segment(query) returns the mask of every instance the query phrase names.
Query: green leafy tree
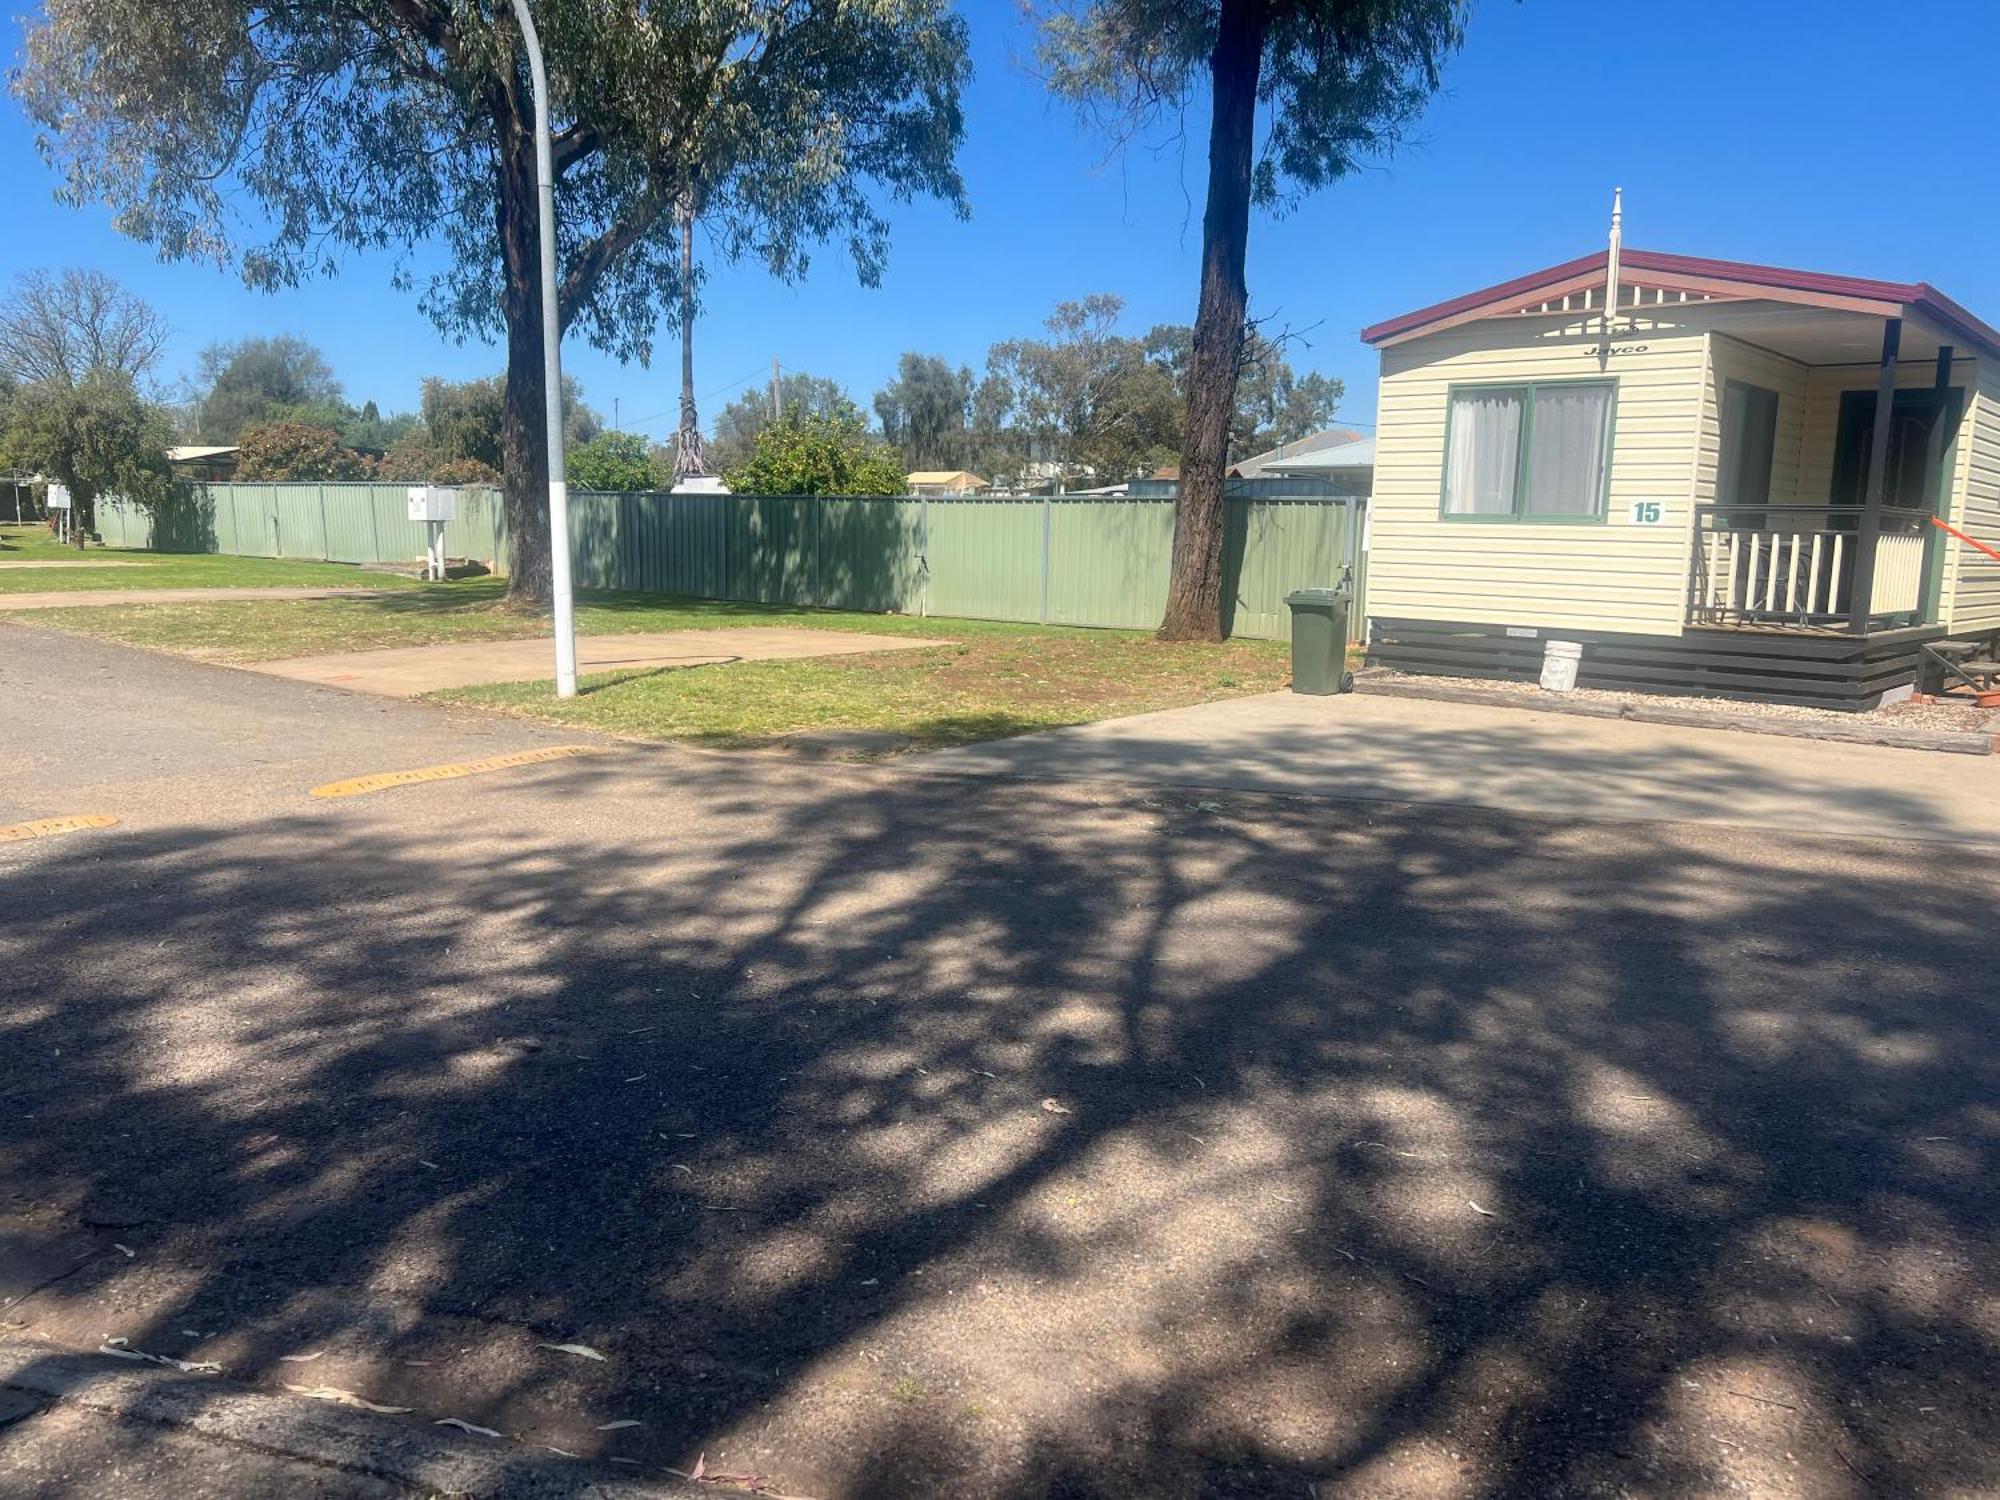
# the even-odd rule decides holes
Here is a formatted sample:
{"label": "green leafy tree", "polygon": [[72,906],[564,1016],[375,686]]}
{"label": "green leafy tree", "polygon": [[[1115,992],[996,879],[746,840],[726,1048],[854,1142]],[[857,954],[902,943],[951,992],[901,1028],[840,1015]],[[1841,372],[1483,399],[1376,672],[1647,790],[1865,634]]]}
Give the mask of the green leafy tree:
{"label": "green leafy tree", "polygon": [[[1199,299],[1186,376],[1185,441],[1163,639],[1220,639],[1222,626],[1223,486],[1248,314],[1246,262],[1250,207],[1281,208],[1395,147],[1439,86],[1442,62],[1461,45],[1469,0],[1078,0],[1042,15],[1042,55],[1053,88],[1126,139],[1206,95],[1209,106],[1209,158]],[[1267,120],[1259,140],[1259,105]]]}
{"label": "green leafy tree", "polygon": [[781,421],[765,425],[758,433],[753,454],[746,462],[724,474],[725,484],[736,494],[801,495],[901,495],[907,490],[902,463],[896,451],[870,439],[859,413],[804,413],[794,416],[789,411]]}
{"label": "green leafy tree", "polygon": [[[760,431],[773,421],[772,400],[767,390],[752,389],[724,406],[716,417],[714,438],[707,455],[712,467],[723,474],[751,460]],[[804,415],[836,416],[866,425],[859,408],[841,385],[834,380],[800,372],[781,375],[778,397],[785,417]]]}
{"label": "green leafy tree", "polygon": [[195,438],[207,444],[231,444],[252,426],[283,419],[339,429],[355,417],[343,399],[342,386],[322,353],[302,337],[287,335],[249,337],[236,342],[210,345],[200,355],[200,379],[203,391],[195,412]]}
{"label": "green leafy tree", "polygon": [[290,418],[253,425],[242,432],[236,471],[241,479],[267,481],[355,480],[370,477],[371,467],[366,459],[343,444],[336,429]]}
{"label": "green leafy tree", "polygon": [[[509,597],[546,604],[550,591],[533,113],[525,55],[510,5],[459,0],[343,0],[271,7],[211,0],[45,0],[12,84],[72,202],[105,201],[121,226],[174,259],[205,259],[238,269],[251,286],[281,288],[336,267],[341,249],[398,252],[398,281],[420,284],[421,308],[450,336],[504,337],[507,354],[501,455],[513,560]],[[964,209],[955,155],[963,130],[958,94],[969,73],[966,26],[939,0],[536,0],[555,116],[559,323],[615,355],[643,359],[681,277],[672,209],[699,176],[703,221],[726,257],[755,256],[782,278],[803,276],[816,244],[847,245],[865,282],[879,279],[889,236],[881,201],[929,194]]]}
{"label": "green leafy tree", "polygon": [[4,438],[4,462],[63,484],[71,496],[78,547],[97,527],[97,505],[107,499],[151,508],[170,498],[175,487],[166,455],[173,434],[167,412],[140,396],[129,374],[102,369],[71,385],[48,379],[16,390]]}
{"label": "green leafy tree", "polygon": [[971,368],[955,368],[940,357],[907,352],[900,357],[897,377],[875,395],[873,403],[886,440],[901,451],[904,461],[914,469],[944,470],[963,467],[971,461],[972,440],[969,425],[976,380]]}
{"label": "green leafy tree", "polygon": [[1049,339],[1015,339],[995,344],[988,353],[989,372],[1011,392],[1013,409],[1035,455],[1061,463],[1073,479],[1121,480],[1178,455],[1181,431],[1181,404],[1170,365],[1150,355],[1146,342],[1119,334],[1115,327],[1125,304],[1110,294],[1095,294],[1080,300],[1060,303],[1046,322]]}
{"label": "green leafy tree", "polygon": [[631,492],[671,488],[671,469],[663,471],[651,453],[644,438],[635,434],[615,431],[602,433],[570,454],[569,481],[574,488],[611,492]]}

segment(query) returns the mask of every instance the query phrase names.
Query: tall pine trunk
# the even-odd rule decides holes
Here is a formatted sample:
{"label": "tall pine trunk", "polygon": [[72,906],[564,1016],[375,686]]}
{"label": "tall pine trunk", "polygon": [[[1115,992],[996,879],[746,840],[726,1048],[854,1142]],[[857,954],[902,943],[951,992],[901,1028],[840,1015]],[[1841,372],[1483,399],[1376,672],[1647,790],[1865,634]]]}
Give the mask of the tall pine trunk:
{"label": "tall pine trunk", "polygon": [[1188,371],[1186,428],[1166,609],[1157,637],[1164,641],[1220,641],[1223,637],[1222,565],[1225,535],[1224,485],[1247,312],[1245,267],[1252,186],[1256,98],[1268,21],[1264,0],[1223,0],[1211,63],[1212,111],[1200,294]]}
{"label": "tall pine trunk", "polygon": [[500,146],[496,216],[503,271],[502,304],[508,346],[501,437],[508,553],[508,604],[545,610],[551,607],[553,590],[548,503],[548,470],[544,428],[546,387],[542,342],[537,198],[532,128],[519,118],[510,101],[496,110]]}
{"label": "tall pine trunk", "polygon": [[688,190],[678,206],[680,238],[680,277],[681,385],[673,476],[676,481],[707,475],[708,465],[700,430],[694,383],[694,323],[695,311],[693,239],[697,205],[693,189]]}

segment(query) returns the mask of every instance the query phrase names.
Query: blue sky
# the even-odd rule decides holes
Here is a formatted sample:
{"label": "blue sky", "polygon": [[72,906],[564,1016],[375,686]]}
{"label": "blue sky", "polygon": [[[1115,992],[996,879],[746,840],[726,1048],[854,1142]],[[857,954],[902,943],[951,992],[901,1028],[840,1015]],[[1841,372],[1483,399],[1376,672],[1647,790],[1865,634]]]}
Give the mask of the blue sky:
{"label": "blue sky", "polygon": [[[1260,214],[1252,228],[1249,274],[1254,312],[1314,330],[1292,360],[1346,381],[1345,420],[1372,419],[1375,358],[1355,337],[1365,323],[1594,249],[1603,242],[1612,185],[1625,187],[1628,245],[1902,279],[1928,279],[1988,318],[2000,318],[2000,224],[1985,165],[2000,156],[2000,124],[1983,105],[2000,55],[2000,6],[1969,0],[1893,8],[1851,0],[1685,0],[1669,5],[1626,0],[1487,0],[1410,149],[1276,219]],[[969,224],[930,204],[896,208],[893,262],[880,290],[863,290],[836,251],[822,251],[804,285],[780,286],[750,267],[716,273],[699,330],[697,374],[704,418],[768,370],[770,360],[841,380],[864,406],[907,348],[981,366],[990,342],[1034,331],[1056,301],[1103,290],[1126,298],[1130,327],[1193,319],[1204,153],[1198,118],[1187,141],[1105,163],[1103,145],[1048,98],[1023,61],[1033,44],[1013,0],[967,0],[976,60],[962,161],[974,209]],[[32,266],[93,265],[109,272],[165,310],[178,329],[170,368],[190,371],[203,344],[257,332],[298,332],[324,348],[354,400],[408,408],[424,375],[471,376],[500,368],[497,348],[446,343],[389,282],[387,258],[354,257],[337,278],[278,296],[253,293],[207,266],[157,264],[148,249],[112,233],[103,209],[62,209],[12,100],[0,107],[0,200],[7,205],[0,280]],[[594,404],[653,437],[672,429],[673,361],[625,367],[572,339],[564,358]],[[19,52],[17,23],[3,32],[9,57]]]}

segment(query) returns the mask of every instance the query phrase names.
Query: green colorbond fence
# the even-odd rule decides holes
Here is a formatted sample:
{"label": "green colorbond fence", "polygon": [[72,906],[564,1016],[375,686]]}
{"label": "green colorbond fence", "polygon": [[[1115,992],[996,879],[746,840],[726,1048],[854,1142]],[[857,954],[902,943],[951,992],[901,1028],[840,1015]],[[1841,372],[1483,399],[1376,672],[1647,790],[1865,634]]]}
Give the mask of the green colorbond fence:
{"label": "green colorbond fence", "polygon": [[[573,493],[569,508],[575,579],[581,588],[622,589],[719,599],[983,619],[1145,629],[1157,624],[1164,606],[1173,523],[1173,499],[1093,497],[940,499]],[[405,484],[211,484],[158,518],[112,505],[100,506],[99,529],[111,545],[363,563],[416,561],[423,551],[423,526],[406,520]],[[1350,532],[1363,502],[1335,496],[1260,496],[1226,501],[1225,584],[1232,634],[1283,639],[1290,631],[1284,595],[1296,588],[1332,584],[1350,559]],[[467,489],[447,533],[447,551],[506,569],[505,509],[497,492]]]}

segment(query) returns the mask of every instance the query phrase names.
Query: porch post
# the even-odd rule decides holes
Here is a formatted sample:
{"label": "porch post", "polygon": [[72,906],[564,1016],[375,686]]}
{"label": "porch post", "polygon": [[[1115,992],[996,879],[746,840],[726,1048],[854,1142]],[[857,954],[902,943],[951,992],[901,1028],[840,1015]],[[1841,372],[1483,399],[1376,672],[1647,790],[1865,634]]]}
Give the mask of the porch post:
{"label": "porch post", "polygon": [[[1934,388],[1938,393],[1939,407],[1927,444],[1922,505],[1933,507],[1930,514],[1949,520],[1951,493],[1943,473],[1945,440],[1949,414],[1948,398],[1955,353],[1953,346],[1944,345],[1939,348],[1935,367]],[[1918,620],[1929,620],[1934,612],[1941,612],[1942,597],[1933,597],[1932,584],[1937,572],[1937,555],[1942,545],[1942,534],[1936,526],[1924,523]]]}
{"label": "porch post", "polygon": [[1885,320],[1877,395],[1864,497],[1858,531],[1850,598],[1849,631],[1856,634],[1866,633],[1872,612],[1872,595],[1886,479],[1901,324],[1900,317]]}

